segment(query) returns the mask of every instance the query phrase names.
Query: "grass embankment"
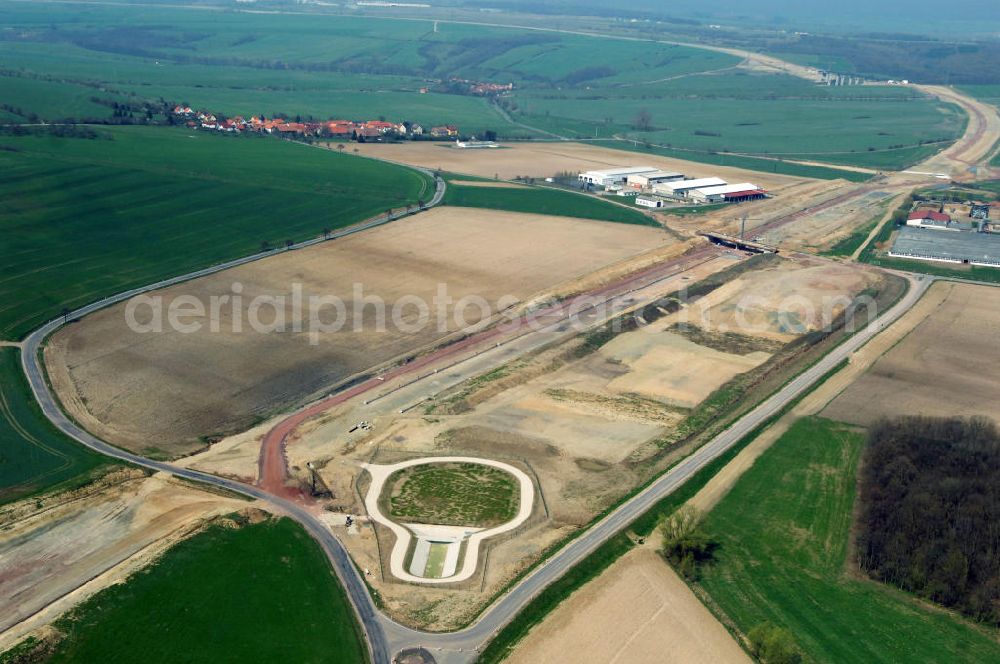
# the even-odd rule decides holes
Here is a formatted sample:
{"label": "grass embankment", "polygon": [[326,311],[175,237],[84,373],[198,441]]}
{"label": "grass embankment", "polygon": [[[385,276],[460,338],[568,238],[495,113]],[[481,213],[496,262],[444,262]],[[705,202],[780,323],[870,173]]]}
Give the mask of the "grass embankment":
{"label": "grass embankment", "polygon": [[856,229],[850,234],[842,239],[825,251],[821,252],[822,255],[835,257],[847,257],[852,256],[857,249],[861,246],[878,224],[882,221],[888,203],[878,206],[879,212],[871,221]]}
{"label": "grass embankment", "polygon": [[110,460],[90,451],[62,434],[45,418],[32,396],[21,370],[19,350],[15,348],[0,348],[0,503],[11,501],[50,487],[67,488],[86,481],[110,464]]}
{"label": "grass embankment", "polygon": [[967,662],[996,662],[1000,656],[996,632],[986,632],[951,614],[925,606],[913,598],[881,584],[856,578],[847,557],[855,494],[855,477],[864,436],[853,428],[816,417],[799,420],[771,448],[762,455],[704,521],[704,529],[720,544],[715,562],[703,567],[700,587],[711,597],[711,601],[742,634],[767,621],[790,631],[809,661],[838,662],[962,661]]}
{"label": "grass embankment", "polygon": [[445,204],[453,206],[483,208],[516,212],[552,215],[639,225],[659,226],[654,220],[636,210],[604,201],[594,196],[538,186],[526,186],[514,188],[477,186],[449,184],[444,200]]}
{"label": "grass embankment", "polygon": [[514,477],[501,469],[474,463],[449,463],[445,464],[426,464],[403,469],[391,478],[388,484],[393,493],[388,497],[389,516],[409,522],[447,525],[489,527],[509,521],[517,514],[519,495]]}
{"label": "grass embankment", "polygon": [[892,269],[955,279],[995,283],[1000,283],[1000,269],[976,266],[968,266],[964,268],[952,268],[944,267],[947,263],[938,263],[885,256],[872,259],[866,262],[888,269]]}
{"label": "grass embankment", "polygon": [[82,603],[53,624],[62,635],[52,646],[46,662],[118,662],[141,660],[149,663],[282,661],[295,662],[340,662],[353,664],[367,659],[363,637],[348,601],[319,546],[294,521],[285,518],[232,527],[215,525],[170,549],[153,566],[130,577],[126,583],[109,587]]}
{"label": "grass embankment", "polygon": [[728,203],[712,204],[691,206],[669,207],[660,209],[660,212],[666,215],[687,216],[699,215],[718,210],[727,206]]}
{"label": "grass embankment", "polygon": [[0,228],[6,239],[4,278],[0,284],[0,338],[18,338],[45,321],[59,315],[63,307],[73,308],[104,296],[261,250],[263,241],[273,247],[318,236],[325,230],[344,227],[397,206],[431,197],[434,188],[427,177],[411,169],[266,138],[221,136],[179,129],[131,127],[99,129],[95,139],[36,136],[0,136]]}

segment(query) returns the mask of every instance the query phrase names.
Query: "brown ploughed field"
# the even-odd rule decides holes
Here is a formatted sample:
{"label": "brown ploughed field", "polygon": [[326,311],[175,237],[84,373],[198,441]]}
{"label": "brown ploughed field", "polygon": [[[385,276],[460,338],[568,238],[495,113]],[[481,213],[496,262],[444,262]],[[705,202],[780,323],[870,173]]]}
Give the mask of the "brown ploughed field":
{"label": "brown ploughed field", "polygon": [[[248,428],[256,421],[299,402],[360,371],[417,350],[461,328],[449,314],[445,330],[438,327],[433,299],[443,283],[456,303],[470,294],[484,298],[495,311],[501,296],[525,302],[542,291],[671,242],[670,236],[653,228],[546,216],[457,208],[436,209],[362,233],[301,250],[281,252],[272,257],[160,291],[164,311],[179,295],[195,296],[208,310],[211,295],[233,295],[239,283],[243,300],[242,331],[235,331],[230,303],[223,303],[217,332],[206,323],[194,334],[171,330],[165,311],[163,333],[136,333],[126,323],[124,303],[96,313],[54,335],[46,351],[46,362],[56,390],[69,412],[96,435],[131,450],[177,457],[203,447],[207,441]],[[345,324],[340,331],[319,334],[311,345],[307,305],[296,313],[291,296],[299,287],[306,303],[311,295],[335,295],[345,303]],[[431,323],[418,332],[409,333],[394,326],[389,309],[386,329],[377,332],[372,296],[392,305],[406,296],[418,296],[431,307]],[[249,304],[256,295],[285,296],[286,331],[263,334],[251,329]],[[276,308],[265,304],[256,317],[266,325],[276,320]],[[400,309],[405,322],[413,323],[419,311],[412,302]],[[468,325],[481,320],[480,307],[465,308]],[[321,316],[329,323],[337,314],[329,305]],[[147,307],[136,314],[145,323],[149,318]],[[305,320],[301,331],[294,331],[295,320]]]}
{"label": "brown ploughed field", "polygon": [[996,352],[996,331],[1000,326],[1000,289],[986,286],[943,282],[934,285],[925,297],[929,298],[942,288],[948,294],[932,313],[869,370],[835,399],[822,413],[825,417],[867,426],[881,417],[904,415],[962,416],[983,415],[997,417],[997,404],[1000,399],[1000,374],[992,367]]}

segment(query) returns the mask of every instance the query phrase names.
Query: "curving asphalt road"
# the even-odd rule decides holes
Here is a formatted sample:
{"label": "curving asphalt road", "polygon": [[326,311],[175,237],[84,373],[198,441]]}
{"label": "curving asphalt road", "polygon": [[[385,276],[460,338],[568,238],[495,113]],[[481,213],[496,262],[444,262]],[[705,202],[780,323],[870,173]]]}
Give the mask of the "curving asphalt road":
{"label": "curving asphalt road", "polygon": [[[254,486],[139,456],[108,444],[84,430],[63,413],[47,382],[40,354],[41,346],[45,339],[66,323],[143,293],[163,288],[266,258],[280,252],[276,250],[251,255],[126,291],[89,304],[70,312],[68,316],[51,320],[28,335],[21,343],[21,357],[22,367],[32,392],[44,415],[64,434],[103,455],[157,471],[227,489],[243,495],[264,501],[301,523],[319,543],[327,554],[353,605],[360,623],[363,627],[373,661],[380,662],[391,660],[379,628],[380,618],[365,585],[344,548],[326,525],[300,506],[291,501]],[[388,215],[382,215],[324,236],[301,242],[284,251],[293,250],[352,235],[416,213],[401,211]],[[430,170],[411,167],[431,177],[435,183],[435,193],[423,209],[431,208],[442,202],[447,184]]]}

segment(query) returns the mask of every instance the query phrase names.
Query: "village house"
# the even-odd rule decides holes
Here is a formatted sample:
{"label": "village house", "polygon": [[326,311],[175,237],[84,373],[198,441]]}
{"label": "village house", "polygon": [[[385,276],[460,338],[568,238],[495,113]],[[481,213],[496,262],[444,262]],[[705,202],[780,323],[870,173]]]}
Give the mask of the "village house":
{"label": "village house", "polygon": [[330,136],[339,137],[351,137],[354,131],[355,126],[353,122],[342,120],[333,120],[323,123],[323,131]]}
{"label": "village house", "polygon": [[435,138],[445,138],[458,136],[459,132],[458,128],[453,125],[432,127],[430,131],[430,135]]}
{"label": "village house", "polygon": [[454,125],[443,125],[426,130],[420,125],[407,122],[392,122],[384,120],[370,120],[362,122],[347,120],[329,120],[318,122],[289,122],[283,118],[269,118],[254,115],[247,119],[239,115],[229,118],[218,118],[214,115],[203,111],[197,112],[185,105],[175,105],[173,109],[173,115],[184,120],[187,127],[234,133],[249,131],[279,135],[290,138],[320,135],[348,140],[382,140],[388,136],[422,136],[427,134],[435,138],[450,138],[459,136],[459,129]]}
{"label": "village house", "polygon": [[473,94],[482,95],[493,95],[500,94],[514,90],[513,89],[513,83],[504,84],[490,83],[479,83],[472,86],[471,91]]}

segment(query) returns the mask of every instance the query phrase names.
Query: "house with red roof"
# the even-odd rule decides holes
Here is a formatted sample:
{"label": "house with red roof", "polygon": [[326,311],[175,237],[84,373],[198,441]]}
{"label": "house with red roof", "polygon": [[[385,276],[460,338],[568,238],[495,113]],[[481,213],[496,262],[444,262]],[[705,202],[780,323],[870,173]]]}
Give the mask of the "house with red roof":
{"label": "house with red roof", "polygon": [[928,209],[913,210],[909,215],[907,219],[906,225],[911,227],[930,228],[940,230],[952,230],[956,231],[961,230],[958,224],[954,223],[948,214]]}
{"label": "house with red roof", "polygon": [[355,128],[354,122],[339,120],[335,120],[333,121],[328,121],[322,124],[322,131],[328,135],[340,137],[351,137]]}

